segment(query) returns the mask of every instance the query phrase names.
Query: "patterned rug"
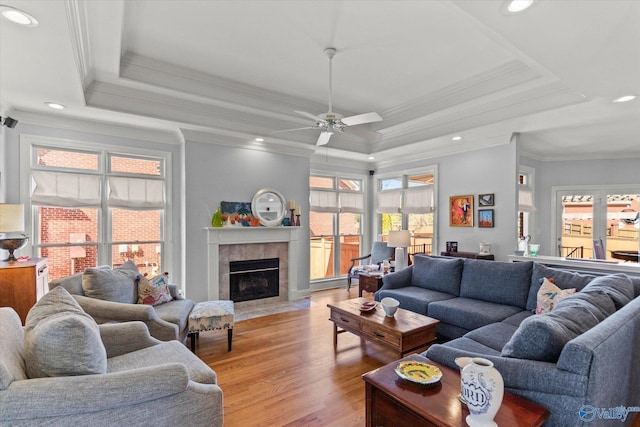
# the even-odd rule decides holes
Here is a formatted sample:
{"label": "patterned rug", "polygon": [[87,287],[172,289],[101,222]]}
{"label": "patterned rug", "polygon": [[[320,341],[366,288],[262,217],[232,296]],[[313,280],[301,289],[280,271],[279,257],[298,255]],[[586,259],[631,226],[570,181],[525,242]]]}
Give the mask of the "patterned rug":
{"label": "patterned rug", "polygon": [[317,305],[308,299],[298,300],[300,301],[288,301],[276,302],[267,305],[251,306],[244,305],[246,306],[237,305],[235,308],[235,314],[234,318],[235,322],[279,313],[310,308],[312,306]]}

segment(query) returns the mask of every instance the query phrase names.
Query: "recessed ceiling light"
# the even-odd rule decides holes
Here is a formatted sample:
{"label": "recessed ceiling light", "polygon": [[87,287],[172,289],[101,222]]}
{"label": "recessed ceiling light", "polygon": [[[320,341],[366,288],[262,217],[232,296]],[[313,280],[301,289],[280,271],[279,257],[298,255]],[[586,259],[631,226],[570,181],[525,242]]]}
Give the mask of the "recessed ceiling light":
{"label": "recessed ceiling light", "polygon": [[50,102],[44,102],[46,103],[44,104],[53,109],[61,110],[66,108],[66,106],[58,103]]}
{"label": "recessed ceiling light", "polygon": [[522,12],[527,9],[533,4],[533,0],[509,0],[507,6],[507,11],[511,13],[518,13]]}
{"label": "recessed ceiling light", "polygon": [[613,100],[614,103],[622,103],[631,101],[635,99],[636,97],[636,95],[625,95]]}
{"label": "recessed ceiling light", "polygon": [[18,9],[8,6],[0,5],[0,12],[3,17],[8,20],[14,23],[25,26],[30,27],[34,27],[38,26],[38,21],[34,17],[27,13]]}
{"label": "recessed ceiling light", "polygon": [[264,138],[260,137],[256,137],[254,140],[254,141],[259,142],[263,142],[264,140]]}
{"label": "recessed ceiling light", "polygon": [[374,156],[370,156],[369,155],[368,160],[375,160],[375,157]]}
{"label": "recessed ceiling light", "polygon": [[453,142],[454,141],[458,141],[462,140],[462,137],[460,136],[456,136],[452,137]]}

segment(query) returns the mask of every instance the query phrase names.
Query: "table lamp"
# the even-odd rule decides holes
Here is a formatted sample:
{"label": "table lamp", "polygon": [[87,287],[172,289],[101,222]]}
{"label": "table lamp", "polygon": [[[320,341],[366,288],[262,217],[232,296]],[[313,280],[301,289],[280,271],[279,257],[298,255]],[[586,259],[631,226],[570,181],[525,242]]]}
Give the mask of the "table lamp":
{"label": "table lamp", "polygon": [[[14,251],[25,246],[28,240],[28,236],[24,233],[24,206],[20,204],[0,204],[0,234],[4,234],[0,239],[0,249],[9,251],[9,257],[3,261],[16,261]],[[7,233],[19,233],[21,236],[11,236]]]}
{"label": "table lamp", "polygon": [[395,272],[404,269],[408,264],[408,255],[406,249],[410,244],[410,230],[397,230],[395,231],[389,231],[387,245],[390,247],[395,247],[395,265],[396,263]]}

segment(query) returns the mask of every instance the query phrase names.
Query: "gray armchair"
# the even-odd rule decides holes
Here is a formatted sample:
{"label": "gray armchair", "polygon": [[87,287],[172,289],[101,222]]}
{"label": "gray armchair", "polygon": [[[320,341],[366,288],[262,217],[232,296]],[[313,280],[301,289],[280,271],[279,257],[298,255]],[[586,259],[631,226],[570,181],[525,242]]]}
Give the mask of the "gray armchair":
{"label": "gray armchair", "polygon": [[[173,426],[186,424],[196,426],[223,426],[223,394],[217,383],[216,373],[178,341],[162,342],[151,337],[145,325],[140,322],[98,325],[99,335],[106,350],[107,369],[105,374],[28,378],[25,357],[25,333],[17,313],[11,308],[0,308],[0,421],[0,425],[23,426],[47,425],[52,426],[82,425],[87,426],[124,425],[133,426]],[[50,359],[63,358],[65,355],[51,354]]]}
{"label": "gray armchair", "polygon": [[[137,286],[134,279],[138,272],[137,268],[130,261],[112,270],[108,267],[98,267],[88,270],[93,281],[90,295],[86,294],[87,277],[83,289],[83,277],[86,273],[79,273],[50,282],[49,286],[50,290],[60,286],[66,289],[77,301],[87,314],[93,317],[97,323],[139,321],[145,323],[152,337],[164,341],[177,340],[185,344],[187,336],[188,317],[195,304],[192,300],[182,298],[177,293],[175,285],[168,285],[174,300],[155,306],[143,304],[136,304],[137,298]],[[117,272],[127,275],[125,282],[111,283],[118,280],[111,277]],[[113,289],[117,285],[127,290],[119,294],[114,294]]]}
{"label": "gray armchair", "polygon": [[350,267],[347,274],[348,290],[350,289],[353,277],[357,279],[364,266],[377,264],[384,261],[393,259],[394,255],[394,248],[388,247],[386,242],[380,241],[373,242],[371,253],[362,257],[352,258]]}

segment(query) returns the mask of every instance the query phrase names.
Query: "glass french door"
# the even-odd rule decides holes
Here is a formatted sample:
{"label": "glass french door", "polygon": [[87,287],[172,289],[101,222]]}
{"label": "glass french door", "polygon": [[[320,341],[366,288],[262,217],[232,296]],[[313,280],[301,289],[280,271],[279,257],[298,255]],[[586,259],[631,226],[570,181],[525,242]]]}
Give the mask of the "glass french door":
{"label": "glass french door", "polygon": [[622,189],[603,188],[592,190],[560,190],[556,192],[556,203],[557,243],[556,254],[562,257],[604,259],[621,262],[638,262],[638,256],[640,252],[640,188]]}

